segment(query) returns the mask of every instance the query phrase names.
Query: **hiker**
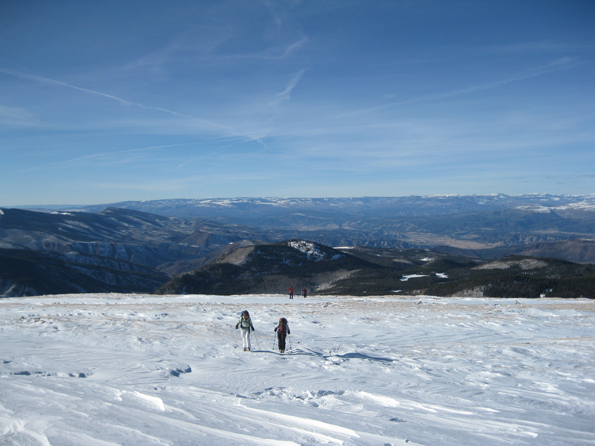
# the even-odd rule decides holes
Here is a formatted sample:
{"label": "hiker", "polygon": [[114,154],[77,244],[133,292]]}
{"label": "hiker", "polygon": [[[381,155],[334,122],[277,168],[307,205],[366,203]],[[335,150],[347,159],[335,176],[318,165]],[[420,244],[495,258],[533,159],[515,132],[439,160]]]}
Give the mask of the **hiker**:
{"label": "hiker", "polygon": [[247,310],[244,310],[240,319],[236,325],[235,328],[241,327],[241,331],[243,343],[243,351],[251,351],[250,334],[250,330],[255,331],[254,327],[251,320],[250,316]]}
{"label": "hiker", "polygon": [[274,330],[277,334],[278,341],[278,345],[280,353],[284,353],[286,341],[286,337],[290,332],[287,321],[288,320],[284,318],[280,318],[278,324]]}
{"label": "hiker", "polygon": [[293,299],[293,289],[291,286],[289,289],[289,298],[292,299]]}
{"label": "hiker", "polygon": [[304,288],[303,287],[302,293],[304,298],[308,297],[307,296],[307,290]]}

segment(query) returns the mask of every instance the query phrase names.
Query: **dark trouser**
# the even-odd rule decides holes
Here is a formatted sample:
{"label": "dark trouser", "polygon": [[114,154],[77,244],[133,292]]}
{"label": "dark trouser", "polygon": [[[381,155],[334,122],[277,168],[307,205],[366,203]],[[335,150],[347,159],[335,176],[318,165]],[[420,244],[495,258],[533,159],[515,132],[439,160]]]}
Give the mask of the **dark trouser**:
{"label": "dark trouser", "polygon": [[286,334],[281,332],[278,332],[277,334],[278,340],[278,344],[279,350],[285,350],[286,342]]}

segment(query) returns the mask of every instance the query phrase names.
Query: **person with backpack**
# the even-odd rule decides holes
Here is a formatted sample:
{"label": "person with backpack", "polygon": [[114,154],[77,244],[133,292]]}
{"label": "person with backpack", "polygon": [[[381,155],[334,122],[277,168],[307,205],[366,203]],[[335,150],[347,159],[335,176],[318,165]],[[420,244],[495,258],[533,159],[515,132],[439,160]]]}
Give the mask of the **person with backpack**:
{"label": "person with backpack", "polygon": [[241,326],[241,330],[243,345],[243,351],[251,351],[250,334],[250,330],[255,331],[254,327],[251,320],[250,315],[246,309],[242,314],[242,315],[235,327],[237,329]]}
{"label": "person with backpack", "polygon": [[284,353],[285,349],[286,341],[286,337],[290,332],[288,325],[287,319],[281,317],[278,324],[274,330],[277,334],[278,341],[278,345],[280,353]]}

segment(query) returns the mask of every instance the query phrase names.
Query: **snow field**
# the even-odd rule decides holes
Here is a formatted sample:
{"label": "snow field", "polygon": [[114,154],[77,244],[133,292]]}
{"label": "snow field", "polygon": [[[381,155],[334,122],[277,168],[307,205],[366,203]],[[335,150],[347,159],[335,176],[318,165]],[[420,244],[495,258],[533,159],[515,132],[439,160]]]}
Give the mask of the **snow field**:
{"label": "snow field", "polygon": [[[595,302],[587,300],[529,299],[456,299],[389,297],[364,299],[351,297],[292,299],[281,296],[159,296],[99,294],[0,299],[0,445],[319,445],[404,445],[502,444],[573,445],[595,444]],[[244,308],[250,312],[256,331],[252,335],[252,352],[243,352],[239,331],[233,328]],[[279,317],[287,317],[291,331],[285,355],[277,353],[273,330]]]}

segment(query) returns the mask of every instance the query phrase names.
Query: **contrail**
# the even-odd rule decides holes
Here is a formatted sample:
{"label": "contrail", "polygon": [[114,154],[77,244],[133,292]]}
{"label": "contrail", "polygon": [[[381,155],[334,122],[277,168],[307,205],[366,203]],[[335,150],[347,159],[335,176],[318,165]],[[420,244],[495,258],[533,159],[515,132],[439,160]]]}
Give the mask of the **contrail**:
{"label": "contrail", "polygon": [[289,99],[291,91],[294,89],[302,77],[306,70],[302,69],[291,78],[284,91],[279,93],[275,95],[273,99],[270,103],[270,105],[275,105],[280,103]]}
{"label": "contrail", "polygon": [[92,94],[108,98],[117,101],[123,105],[134,106],[144,109],[158,111],[170,114],[174,116],[189,119],[196,120],[213,127],[218,128],[227,132],[233,133],[231,130],[222,125],[218,124],[199,118],[193,116],[187,115],[170,110],[158,107],[146,106],[140,103],[132,102],[116,96],[80,87],[70,84],[52,79],[11,70],[0,68],[0,72],[23,79],[35,80],[41,82],[57,85]]}
{"label": "contrail", "polygon": [[35,80],[42,82],[54,84],[85,92],[113,99],[125,105],[136,105],[142,107],[142,104],[137,104],[112,95],[107,94],[87,89],[44,77],[33,75],[28,74],[6,69],[0,68],[0,72],[24,79],[28,79]]}

